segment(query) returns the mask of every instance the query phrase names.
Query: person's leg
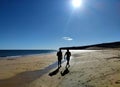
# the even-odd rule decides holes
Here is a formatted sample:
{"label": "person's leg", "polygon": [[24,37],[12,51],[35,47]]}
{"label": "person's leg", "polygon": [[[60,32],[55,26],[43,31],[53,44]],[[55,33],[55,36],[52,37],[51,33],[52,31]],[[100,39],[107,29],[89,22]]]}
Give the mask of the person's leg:
{"label": "person's leg", "polygon": [[69,65],[69,60],[67,60],[67,65]]}
{"label": "person's leg", "polygon": [[59,60],[58,59],[58,68],[60,64]]}
{"label": "person's leg", "polygon": [[67,58],[66,69],[69,64],[69,61],[67,57],[66,60]]}
{"label": "person's leg", "polygon": [[59,59],[58,62],[58,67],[61,67],[61,59]]}
{"label": "person's leg", "polygon": [[67,62],[66,64],[66,69],[67,67]]}
{"label": "person's leg", "polygon": [[70,66],[69,62],[70,58],[68,58],[67,62],[68,60],[68,64],[67,64],[69,68]]}
{"label": "person's leg", "polygon": [[60,68],[61,66],[61,59],[60,61]]}

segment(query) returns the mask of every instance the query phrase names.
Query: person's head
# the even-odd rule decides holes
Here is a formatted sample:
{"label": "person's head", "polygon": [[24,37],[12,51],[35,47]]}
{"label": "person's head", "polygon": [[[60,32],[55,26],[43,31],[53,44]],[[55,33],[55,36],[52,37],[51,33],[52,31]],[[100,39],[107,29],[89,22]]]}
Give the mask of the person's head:
{"label": "person's head", "polygon": [[58,50],[61,52],[61,49]]}
{"label": "person's head", "polygon": [[67,49],[67,52],[69,52],[69,49]]}

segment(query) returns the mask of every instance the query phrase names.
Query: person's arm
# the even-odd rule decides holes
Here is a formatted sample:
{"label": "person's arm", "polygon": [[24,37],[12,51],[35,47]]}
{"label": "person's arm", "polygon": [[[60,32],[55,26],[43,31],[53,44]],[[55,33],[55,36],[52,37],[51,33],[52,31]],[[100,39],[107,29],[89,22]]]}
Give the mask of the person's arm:
{"label": "person's arm", "polygon": [[71,57],[71,53],[70,51],[70,55]]}
{"label": "person's arm", "polygon": [[58,51],[56,55],[57,57],[58,55]]}
{"label": "person's arm", "polygon": [[65,52],[64,59],[65,59],[66,54]]}

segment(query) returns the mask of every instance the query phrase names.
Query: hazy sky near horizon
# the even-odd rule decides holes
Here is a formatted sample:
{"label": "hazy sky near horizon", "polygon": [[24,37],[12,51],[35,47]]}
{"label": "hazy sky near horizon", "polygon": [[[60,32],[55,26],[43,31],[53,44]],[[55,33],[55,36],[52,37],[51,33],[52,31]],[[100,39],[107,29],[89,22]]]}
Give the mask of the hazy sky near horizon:
{"label": "hazy sky near horizon", "polygon": [[120,0],[82,0],[82,5],[78,8],[74,8],[71,3],[71,0],[0,0],[0,49],[55,49],[60,47],[69,46],[76,46],[92,44],[107,42],[120,41]]}

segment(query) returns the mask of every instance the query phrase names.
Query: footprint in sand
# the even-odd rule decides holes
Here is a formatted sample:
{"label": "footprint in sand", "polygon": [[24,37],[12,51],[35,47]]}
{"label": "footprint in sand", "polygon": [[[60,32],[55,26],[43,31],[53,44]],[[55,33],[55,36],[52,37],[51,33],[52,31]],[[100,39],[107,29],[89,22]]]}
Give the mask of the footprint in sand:
{"label": "footprint in sand", "polygon": [[114,83],[119,84],[120,84],[120,80],[119,80]]}

